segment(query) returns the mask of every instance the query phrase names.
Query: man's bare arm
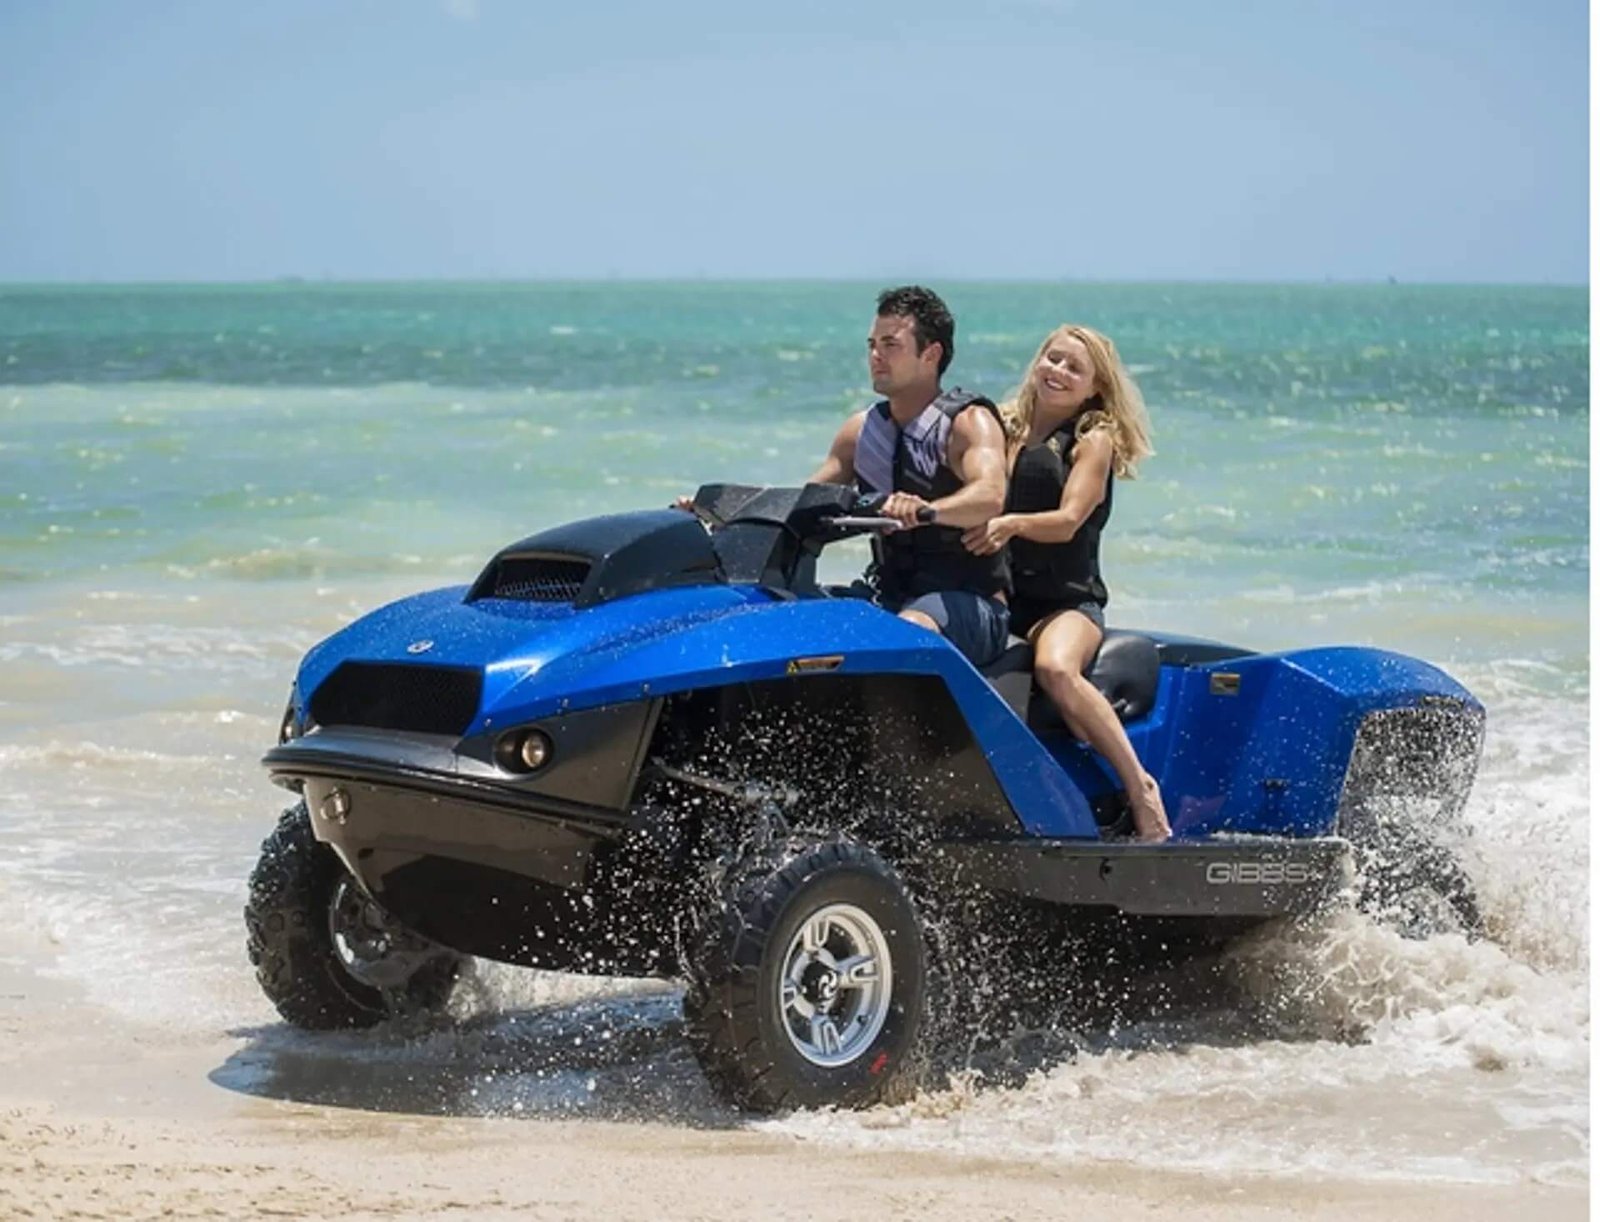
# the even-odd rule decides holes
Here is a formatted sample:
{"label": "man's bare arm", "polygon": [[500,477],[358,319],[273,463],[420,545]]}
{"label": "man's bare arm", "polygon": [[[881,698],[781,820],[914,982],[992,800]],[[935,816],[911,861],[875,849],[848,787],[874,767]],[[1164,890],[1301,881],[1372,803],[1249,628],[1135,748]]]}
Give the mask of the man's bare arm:
{"label": "man's bare arm", "polygon": [[858,439],[867,413],[863,411],[850,417],[836,434],[827,456],[821,465],[810,477],[808,482],[849,485],[855,483],[854,456]]}
{"label": "man's bare arm", "polygon": [[962,487],[950,495],[932,502],[938,524],[964,528],[979,525],[1003,511],[1007,482],[1006,444],[1003,430],[991,412],[979,405],[963,410],[953,421],[947,458],[952,470],[962,481]]}

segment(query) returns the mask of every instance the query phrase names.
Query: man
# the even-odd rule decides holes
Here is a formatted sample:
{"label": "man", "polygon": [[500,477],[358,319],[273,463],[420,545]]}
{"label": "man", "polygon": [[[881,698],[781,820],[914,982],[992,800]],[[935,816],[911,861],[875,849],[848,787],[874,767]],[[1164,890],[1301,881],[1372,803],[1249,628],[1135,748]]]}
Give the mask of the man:
{"label": "man", "polygon": [[[998,657],[1007,640],[1005,553],[978,557],[962,546],[962,529],[983,524],[1003,510],[1007,481],[1005,435],[993,402],[957,389],[941,392],[941,380],[954,355],[954,320],[944,302],[932,291],[916,285],[883,291],[867,344],[872,387],[885,399],[846,421],[810,482],[854,484],[864,492],[889,494],[882,512],[902,523],[902,529],[878,539],[874,549],[880,603],[909,621],[942,634],[976,666]],[[919,516],[931,509],[931,525]]]}

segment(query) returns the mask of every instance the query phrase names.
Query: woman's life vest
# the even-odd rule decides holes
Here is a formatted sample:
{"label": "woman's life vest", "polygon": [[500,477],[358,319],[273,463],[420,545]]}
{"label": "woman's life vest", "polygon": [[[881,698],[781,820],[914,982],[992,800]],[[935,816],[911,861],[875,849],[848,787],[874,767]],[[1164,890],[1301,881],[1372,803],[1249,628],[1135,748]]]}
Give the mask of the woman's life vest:
{"label": "woman's life vest", "polygon": [[[1113,474],[1108,470],[1103,498],[1071,539],[1063,543],[1039,543],[1014,536],[1009,543],[1013,588],[1019,598],[1057,604],[1090,601],[1104,607],[1108,598],[1099,567],[1099,539],[1112,510]],[[1042,513],[1058,509],[1073,463],[1076,419],[1067,422],[1040,443],[1022,449],[1013,465],[1008,492],[1006,513]]]}
{"label": "woman's life vest", "polygon": [[[989,398],[954,388],[941,394],[902,430],[894,421],[887,401],[878,402],[868,412],[856,444],[854,465],[858,489],[865,493],[907,492],[931,501],[953,494],[964,485],[948,464],[949,437],[955,418],[969,406],[978,405],[999,419],[998,409]],[[992,598],[1008,590],[1007,565],[1004,551],[994,556],[974,556],[961,543],[961,528],[931,525],[898,531],[875,539],[873,575],[884,603],[892,608],[925,594],[957,590]]]}

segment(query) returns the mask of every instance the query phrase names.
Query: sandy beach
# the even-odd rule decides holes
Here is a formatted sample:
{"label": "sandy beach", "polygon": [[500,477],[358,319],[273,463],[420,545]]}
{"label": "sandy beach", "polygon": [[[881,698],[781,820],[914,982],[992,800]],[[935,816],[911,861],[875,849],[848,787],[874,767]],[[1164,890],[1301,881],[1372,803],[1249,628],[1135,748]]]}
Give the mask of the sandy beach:
{"label": "sandy beach", "polygon": [[1285,1176],[1229,1176],[1163,1172],[1159,1152],[1126,1162],[1034,1163],[921,1152],[860,1151],[745,1127],[737,1118],[709,1124],[692,1110],[675,1124],[670,1097],[642,1090],[637,1115],[575,1120],[456,1114],[414,1070],[385,1078],[370,1067],[351,1066],[350,1082],[330,1082],[327,1059],[295,1066],[293,1057],[264,1051],[257,1030],[237,1030],[201,1040],[134,1023],[85,999],[74,984],[49,975],[49,946],[13,941],[0,956],[0,1218],[338,1217],[343,1218],[810,1218],[839,1207],[894,1219],[1165,1219],[1489,1219],[1532,1210],[1548,1222],[1588,1216],[1587,1190],[1569,1185],[1478,1185]]}

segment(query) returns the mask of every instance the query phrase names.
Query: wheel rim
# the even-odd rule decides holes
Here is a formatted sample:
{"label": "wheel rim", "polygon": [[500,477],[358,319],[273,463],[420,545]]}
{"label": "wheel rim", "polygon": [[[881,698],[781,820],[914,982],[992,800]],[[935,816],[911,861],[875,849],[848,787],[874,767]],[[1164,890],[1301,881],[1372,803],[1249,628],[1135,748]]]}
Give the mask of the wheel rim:
{"label": "wheel rim", "polygon": [[395,922],[377,903],[367,896],[347,877],[338,882],[329,909],[329,931],[335,956],[343,969],[358,982],[379,990],[401,989],[420,968],[442,952],[441,948]]}
{"label": "wheel rim", "polygon": [[777,984],[779,1013],[791,1043],[808,1062],[828,1069],[845,1065],[860,1057],[877,1038],[889,1013],[894,975],[886,936],[874,918],[857,906],[835,903],[808,916],[790,940]]}

